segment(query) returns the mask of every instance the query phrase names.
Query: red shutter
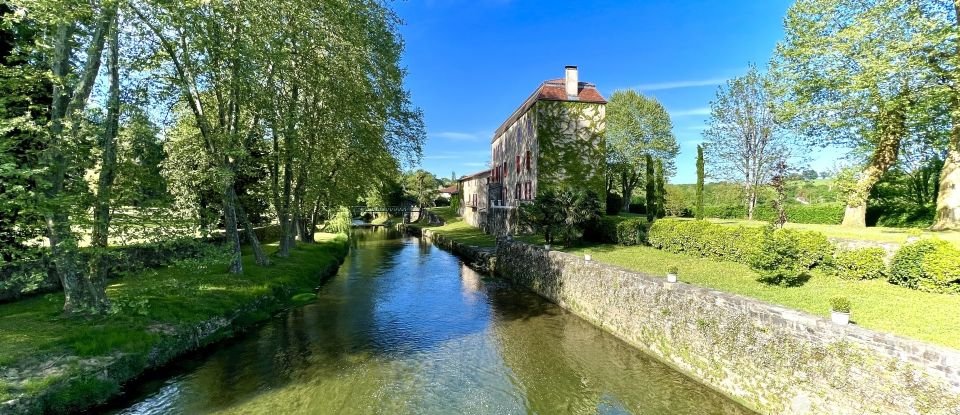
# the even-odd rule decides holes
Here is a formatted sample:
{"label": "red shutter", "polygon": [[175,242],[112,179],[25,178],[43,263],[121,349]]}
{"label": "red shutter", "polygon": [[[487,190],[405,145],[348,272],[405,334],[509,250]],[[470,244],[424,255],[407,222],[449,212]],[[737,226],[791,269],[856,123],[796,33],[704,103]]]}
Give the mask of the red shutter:
{"label": "red shutter", "polygon": [[528,172],[531,171],[531,153],[528,149],[528,151],[526,151],[526,168]]}
{"label": "red shutter", "polygon": [[521,160],[520,155],[517,155],[516,158],[516,172],[519,174],[521,170]]}

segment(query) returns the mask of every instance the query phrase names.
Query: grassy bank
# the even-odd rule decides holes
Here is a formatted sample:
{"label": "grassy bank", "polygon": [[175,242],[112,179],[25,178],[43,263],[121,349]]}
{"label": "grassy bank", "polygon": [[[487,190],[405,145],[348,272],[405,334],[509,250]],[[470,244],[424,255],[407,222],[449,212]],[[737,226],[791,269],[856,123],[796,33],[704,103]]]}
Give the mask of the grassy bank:
{"label": "grassy bank", "polygon": [[960,349],[960,310],[960,296],[922,292],[890,284],[883,280],[850,281],[844,280],[817,272],[801,286],[785,287],[758,282],[758,274],[745,265],[731,262],[724,262],[672,253],[645,246],[594,245],[594,246],[570,248],[566,251],[581,254],[589,251],[594,260],[654,275],[665,275],[671,266],[677,266],[681,281],[750,297],[823,316],[829,316],[829,299],[833,296],[842,295],[848,297],[852,304],[852,321],[861,326],[879,331],[892,333],[954,348]]}
{"label": "grassy bank", "polygon": [[450,239],[459,242],[463,244],[486,248],[495,246],[496,240],[494,236],[483,233],[480,229],[473,227],[461,219],[451,207],[430,208],[430,211],[444,220],[445,224],[441,226],[431,226],[425,223],[418,223],[410,225],[423,229],[429,229]]}
{"label": "grassy bank", "polygon": [[[62,294],[50,294],[0,306],[0,384],[0,412],[60,412],[82,408],[102,402],[117,392],[122,383],[149,368],[165,363],[180,354],[231,335],[237,330],[264,319],[291,303],[293,294],[313,291],[324,274],[333,273],[346,254],[348,247],[345,237],[328,234],[317,234],[318,244],[300,244],[288,258],[275,258],[271,267],[258,267],[249,255],[244,256],[245,275],[236,276],[225,273],[225,264],[215,259],[184,261],[174,266],[150,270],[113,280],[107,291],[116,309],[110,316],[87,319],[65,318],[61,316]],[[268,252],[276,249],[275,244],[266,246]]]}

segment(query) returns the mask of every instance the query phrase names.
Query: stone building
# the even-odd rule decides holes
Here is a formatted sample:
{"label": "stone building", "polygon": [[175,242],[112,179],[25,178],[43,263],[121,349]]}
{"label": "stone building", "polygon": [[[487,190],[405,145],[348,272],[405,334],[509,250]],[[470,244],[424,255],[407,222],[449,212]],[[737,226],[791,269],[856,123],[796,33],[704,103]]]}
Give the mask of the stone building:
{"label": "stone building", "polygon": [[512,113],[494,133],[491,148],[492,160],[488,186],[489,208],[486,231],[498,235],[513,232],[516,226],[516,207],[534,199],[538,193],[546,189],[560,190],[565,187],[593,190],[604,203],[606,154],[604,135],[606,102],[594,84],[579,81],[577,66],[566,66],[564,78],[545,81]]}
{"label": "stone building", "polygon": [[461,201],[458,213],[469,225],[486,230],[487,213],[489,208],[488,185],[490,174],[490,170],[486,170],[462,177],[458,180],[459,184],[459,195],[461,195]]}

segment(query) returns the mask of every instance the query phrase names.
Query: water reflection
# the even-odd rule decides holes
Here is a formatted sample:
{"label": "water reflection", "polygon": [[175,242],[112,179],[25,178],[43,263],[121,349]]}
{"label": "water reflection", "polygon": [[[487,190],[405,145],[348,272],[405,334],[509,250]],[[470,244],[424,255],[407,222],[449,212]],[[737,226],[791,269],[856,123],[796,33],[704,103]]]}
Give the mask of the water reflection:
{"label": "water reflection", "polygon": [[129,399],[115,404],[117,413],[130,414],[276,413],[476,414],[711,413],[733,414],[745,412],[742,408],[646,356],[596,328],[532,294],[477,273],[447,253],[415,238],[402,238],[389,230],[358,231],[355,245],[339,274],[321,287],[316,302],[273,319],[256,332],[204,356],[181,363],[174,376],[146,382],[131,391]]}

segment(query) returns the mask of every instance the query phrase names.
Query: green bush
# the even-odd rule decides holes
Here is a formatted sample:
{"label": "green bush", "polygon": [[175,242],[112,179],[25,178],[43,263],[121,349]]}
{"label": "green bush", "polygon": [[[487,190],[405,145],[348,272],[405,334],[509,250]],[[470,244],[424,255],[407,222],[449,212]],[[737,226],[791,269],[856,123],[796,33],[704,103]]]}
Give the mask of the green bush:
{"label": "green bush", "polygon": [[618,215],[620,211],[623,206],[623,199],[620,195],[613,193],[608,193],[606,196],[606,204],[605,211],[607,215]]}
{"label": "green bush", "polygon": [[871,247],[873,248],[867,248],[848,250],[838,250],[835,255],[831,269],[831,273],[840,278],[860,280],[863,279],[875,279],[885,277],[887,273],[886,264],[883,262],[887,252],[881,248]]}
{"label": "green bush", "polygon": [[868,207],[866,214],[866,222],[868,226],[898,227],[901,228],[911,227],[916,228],[928,227],[933,223],[935,214],[935,206],[924,206],[920,207],[912,206],[884,205],[874,205]]}
{"label": "green bush", "polygon": [[[787,204],[786,209],[789,223],[812,224],[841,224],[844,212],[844,205],[835,203],[824,203],[807,205],[797,204]],[[704,207],[705,217],[724,219],[744,219],[747,215],[745,207],[740,205],[715,205]],[[772,206],[758,205],[754,212],[754,219],[762,221],[774,221],[777,216],[777,212]]]}
{"label": "green bush", "polygon": [[804,247],[808,239],[814,239],[800,232],[783,229],[775,229],[769,227],[764,229],[760,244],[749,258],[749,265],[761,275],[760,280],[769,283],[788,286],[796,285],[807,275],[810,268],[817,263],[815,259],[816,253],[807,252]]}
{"label": "green bush", "polygon": [[829,265],[832,261],[835,249],[834,246],[824,234],[813,231],[806,231],[787,229],[781,229],[776,232],[784,232],[796,235],[801,253],[799,257],[800,265],[808,270],[818,266]]}
{"label": "green bush", "polygon": [[649,231],[648,240],[651,246],[671,252],[687,254],[723,260],[746,263],[758,244],[763,233],[763,228],[739,226],[728,226],[702,221],[687,221],[666,219],[654,222]]}
{"label": "green bush", "polygon": [[647,226],[649,222],[644,218],[629,218],[631,219],[623,220],[616,224],[616,242],[621,245],[631,246],[644,244],[647,240]]}
{"label": "green bush", "polygon": [[617,224],[626,219],[625,217],[615,216],[601,216],[599,219],[593,222],[586,227],[583,238],[588,241],[599,243],[617,243]]}
{"label": "green bush", "polygon": [[945,293],[960,293],[960,250],[949,243],[938,239],[925,239],[904,246],[899,249],[892,260],[889,282],[925,291]]}

